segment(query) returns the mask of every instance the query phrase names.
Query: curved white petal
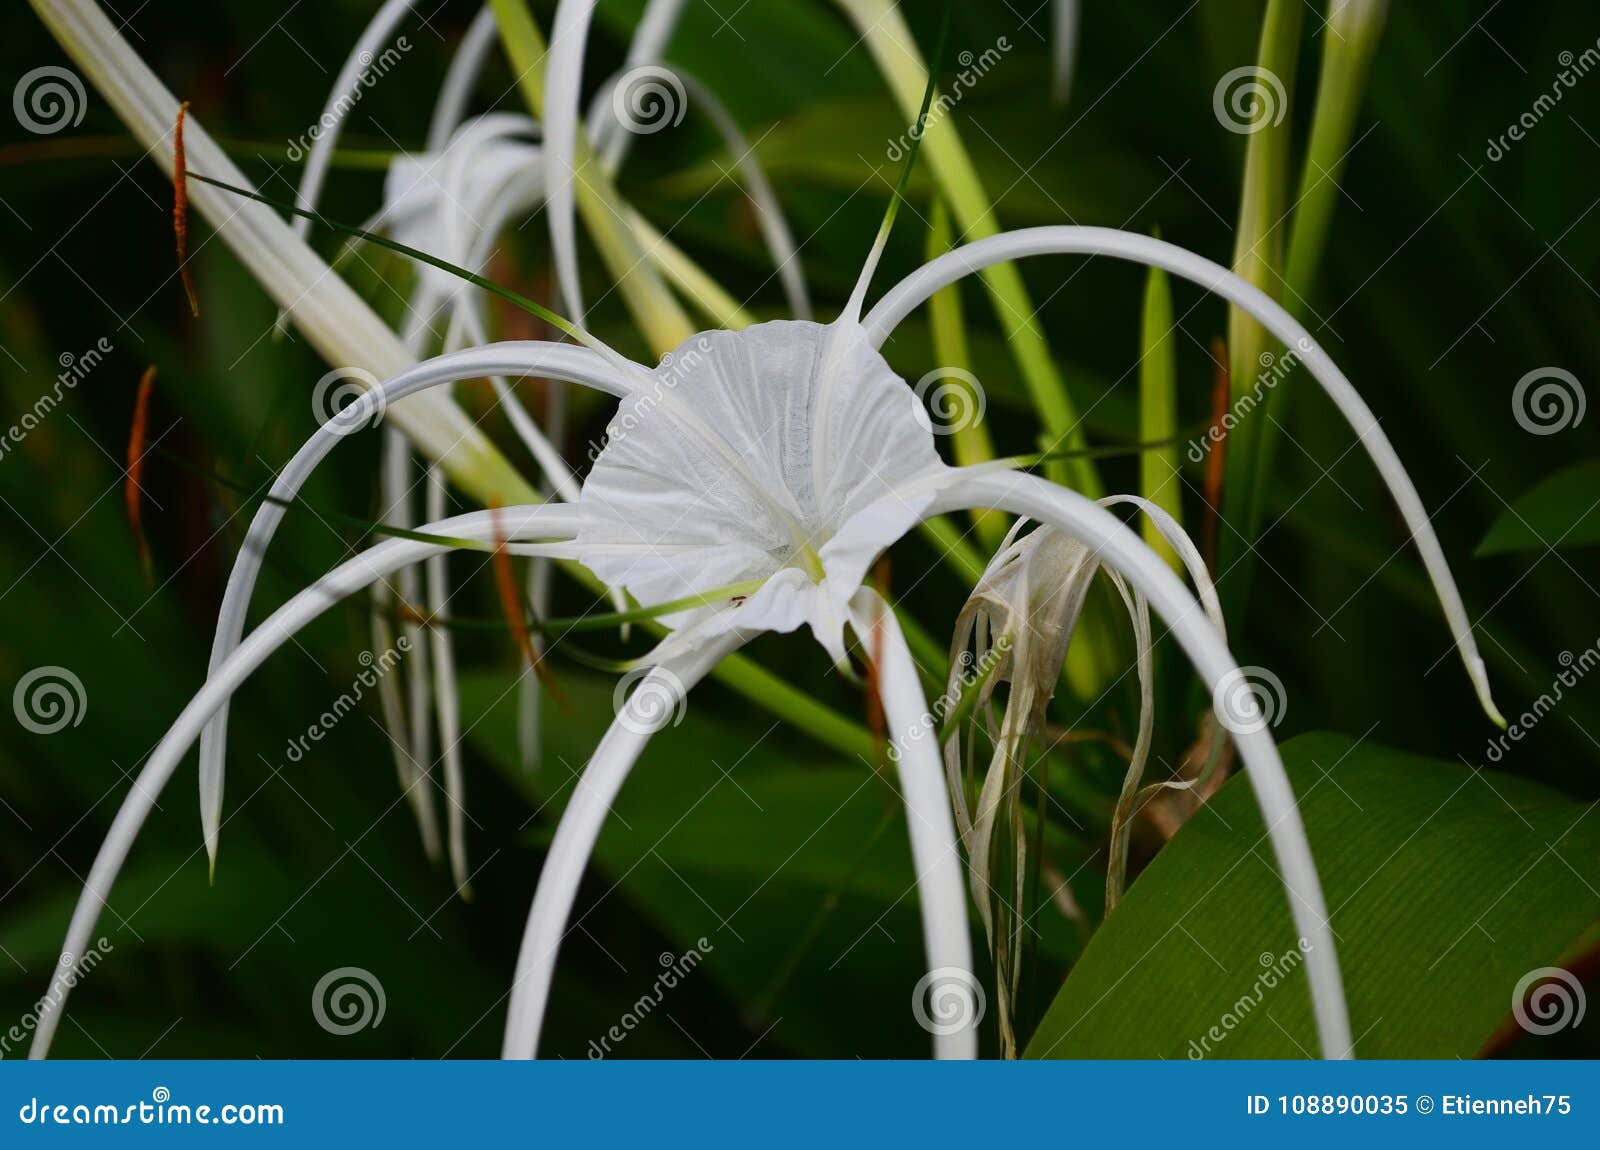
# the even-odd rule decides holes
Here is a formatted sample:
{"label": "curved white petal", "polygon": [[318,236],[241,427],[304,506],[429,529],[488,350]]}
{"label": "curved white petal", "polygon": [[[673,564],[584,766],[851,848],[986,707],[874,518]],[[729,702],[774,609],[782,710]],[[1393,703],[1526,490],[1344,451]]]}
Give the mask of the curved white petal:
{"label": "curved white petal", "polygon": [[[1229,650],[1180,579],[1148,546],[1104,508],[1077,493],[1029,474],[987,474],[966,476],[942,487],[927,514],[992,508],[1027,516],[1089,544],[1102,564],[1119,572],[1157,610],[1210,689],[1238,668]],[[1306,961],[1319,1039],[1324,1058],[1351,1057],[1352,1039],[1334,941],[1318,876],[1291,788],[1268,727],[1253,731],[1243,727],[1234,737],[1263,815],[1298,931],[1308,946]]]}
{"label": "curved white petal", "polygon": [[558,950],[565,934],[580,880],[610,807],[653,732],[650,716],[668,717],[691,688],[745,639],[732,632],[658,665],[634,690],[646,700],[633,712],[625,709],[607,731],[575,785],[541,869],[519,953],[512,987],[502,1053],[506,1059],[529,1059],[536,1053]]}
{"label": "curved white petal", "polygon": [[[323,132],[312,142],[296,195],[296,204],[303,209],[314,210],[335,148],[342,130],[346,112],[340,108],[348,105],[366,69],[371,66],[374,57],[412,7],[412,0],[386,0],[365,29],[339,71],[320,118]],[[298,237],[307,239],[313,221],[309,217],[297,216],[290,225]]]}
{"label": "curved white petal", "polygon": [[[267,548],[286,511],[285,503],[293,501],[313,471],[344,436],[368,422],[404,397],[451,382],[495,374],[538,374],[561,378],[616,395],[625,394],[629,383],[598,354],[568,345],[528,342],[499,344],[438,357],[402,373],[366,393],[313,434],[281,472],[252,521],[232,571],[220,606],[210,665],[214,672],[240,642],[250,598]],[[201,786],[203,830],[208,853],[214,865],[221,816],[227,712],[225,703],[207,727],[201,741]]]}
{"label": "curved white petal", "polygon": [[548,48],[543,113],[547,161],[550,166],[547,209],[557,279],[570,321],[581,327],[586,323],[578,273],[574,182],[583,56],[595,4],[593,0],[559,0]]}
{"label": "curved white petal", "polygon": [[452,57],[435,103],[426,139],[426,146],[429,151],[441,151],[465,116],[472,90],[481,72],[489,51],[497,40],[498,29],[494,9],[486,3],[471,23]]}
{"label": "curved white petal", "polygon": [[949,252],[928,263],[889,291],[861,323],[875,347],[912,311],[938,290],[992,264],[1043,254],[1105,255],[1163,269],[1213,292],[1250,314],[1298,357],[1355,430],[1398,505],[1420,553],[1482,707],[1495,723],[1505,725],[1492,699],[1485,665],[1473,638],[1471,623],[1422,501],[1374,414],[1338,367],[1304,327],[1271,297],[1229,270],[1188,250],[1149,236],[1114,229],[1063,225],[1022,229],[986,238]]}
{"label": "curved white petal", "polygon": [[[448,624],[450,591],[446,553],[439,551],[424,561],[428,611],[433,624],[429,629],[435,707],[438,723],[439,743],[444,772],[448,858],[458,893],[464,898],[471,898],[466,842],[466,818],[464,776],[461,759],[459,699],[454,654],[454,636]],[[427,473],[426,512],[428,520],[443,520],[448,487],[440,470],[430,466]]]}
{"label": "curved white petal", "polygon": [[[624,68],[628,70],[660,62],[681,16],[686,0],[649,0],[630,45]],[[616,171],[625,158],[635,134],[623,130],[611,111],[609,101],[602,103],[597,100],[591,105],[585,126],[591,140],[604,157],[608,170]]]}
{"label": "curved white petal", "polygon": [[[381,696],[385,725],[402,788],[415,812],[425,852],[431,860],[440,857],[440,840],[431,784],[418,750],[399,677],[387,674],[381,681]],[[411,450],[402,434],[385,427],[380,475],[380,521],[395,527],[411,530]],[[409,608],[420,602],[415,568],[403,568],[392,581],[381,581],[373,587],[375,650],[391,649],[396,624],[383,613],[398,601]],[[427,671],[422,645],[422,628],[408,613],[399,625],[409,650],[425,661],[418,667],[416,657],[408,661],[402,678],[407,686],[426,681]],[[222,776],[201,774],[202,810],[220,808]],[[208,797],[208,787],[218,792]],[[418,704],[413,694],[412,708]]]}
{"label": "curved white petal", "polygon": [[[102,843],[73,914],[62,953],[83,954],[87,949],[100,911],[138,833],[160,793],[208,719],[270,655],[329,607],[396,571],[446,549],[445,545],[391,538],[333,569],[270,616],[210,675],[145,762]],[[476,512],[425,526],[428,532],[487,543],[503,535],[513,538],[562,538],[575,533],[579,518],[569,505],[512,506],[497,512]],[[74,979],[71,961],[57,963],[36,1029],[29,1057],[42,1058],[48,1050]],[[523,544],[520,550],[541,553],[550,548]]]}
{"label": "curved white petal", "polygon": [[[963,868],[933,724],[914,661],[894,613],[875,591],[862,587],[852,605],[853,626],[866,646],[881,651],[878,687],[893,747],[907,823],[922,919],[926,960],[930,971],[963,972],[967,977],[952,976],[944,980],[950,987],[975,987]],[[977,1057],[977,1012],[971,1011],[971,1025],[946,1034],[944,1027],[935,1033],[934,1052],[939,1059],[968,1059]]]}
{"label": "curved white petal", "polygon": [[[693,75],[680,68],[672,72],[685,89],[690,103],[699,108],[722,138],[724,147],[732,159],[756,214],[757,222],[794,319],[810,320],[813,316],[799,253],[780,202],[751,144],[730,111],[709,87]],[[633,66],[631,62],[602,85],[591,103],[589,123],[601,122],[613,129],[619,124],[610,110],[614,89]],[[620,154],[633,133],[615,129],[610,134],[613,150]],[[641,245],[653,259],[661,239],[652,235],[639,235]],[[607,168],[614,171],[617,164],[607,153]]]}

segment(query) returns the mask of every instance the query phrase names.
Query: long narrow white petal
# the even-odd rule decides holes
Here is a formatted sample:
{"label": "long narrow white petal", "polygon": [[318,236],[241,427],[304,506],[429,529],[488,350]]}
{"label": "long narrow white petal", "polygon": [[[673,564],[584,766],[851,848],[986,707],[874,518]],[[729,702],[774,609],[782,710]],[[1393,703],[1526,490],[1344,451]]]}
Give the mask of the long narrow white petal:
{"label": "long narrow white petal", "polygon": [[730,632],[707,640],[703,646],[670,657],[639,682],[580,775],[544,861],[519,952],[512,988],[502,1053],[509,1060],[535,1057],[557,955],[581,878],[610,807],[655,729],[668,719],[694,685],[722,659],[743,643],[746,637]]}
{"label": "long narrow white petal", "polygon": [[916,666],[894,613],[876,592],[864,587],[851,602],[854,628],[867,644],[881,649],[878,686],[895,756],[907,823],[923,925],[926,961],[940,989],[962,997],[971,1013],[961,1016],[971,1024],[956,1029],[955,1019],[935,1031],[934,1054],[940,1059],[968,1059],[977,1057],[977,1011],[972,996],[978,984],[973,968],[963,868],[939,748]]}
{"label": "long narrow white petal", "polygon": [[[660,62],[681,16],[686,0],[649,0],[631,42],[623,70],[629,70]],[[597,101],[590,106],[586,127],[591,140],[604,157],[608,170],[616,171],[625,159],[636,134],[624,130],[611,111],[609,101],[603,104]]]}
{"label": "long narrow white petal", "polygon": [[[422,626],[409,613],[400,626],[411,655],[403,676],[409,693],[405,705],[399,701],[400,686],[391,675],[384,678],[385,695],[397,695],[395,703],[385,702],[385,719],[398,767],[408,779],[407,794],[414,807],[426,854],[431,860],[440,857],[440,838],[428,763],[429,710],[425,702],[429,671]],[[410,494],[414,479],[410,447],[402,435],[386,427],[381,468],[381,521],[406,530],[414,526]],[[416,568],[407,567],[398,572],[392,583],[402,604],[413,608],[422,601]],[[375,586],[375,601],[382,603],[388,599],[389,580]],[[220,811],[221,772],[212,776],[218,789],[217,806]],[[203,787],[208,775],[201,770]],[[202,747],[206,746],[206,734],[202,733]],[[390,711],[399,711],[398,720]]]}
{"label": "long narrow white petal", "polygon": [[[1070,490],[1029,474],[970,474],[942,488],[925,515],[989,508],[1027,516],[1086,542],[1104,565],[1119,572],[1157,610],[1210,689],[1239,670],[1229,650],[1180,579],[1139,537],[1098,504]],[[1233,735],[1264,817],[1297,929],[1308,947],[1306,962],[1322,1054],[1329,1058],[1351,1057],[1352,1041],[1338,961],[1324,897],[1296,803],[1268,726],[1243,726]]]}
{"label": "long narrow white petal", "polygon": [[907,277],[882,298],[862,323],[872,344],[877,347],[907,315],[938,290],[992,264],[1043,254],[1103,255],[1161,268],[1215,293],[1251,315],[1286,346],[1320,384],[1356,432],[1399,507],[1421,555],[1482,708],[1495,723],[1506,725],[1491,697],[1486,668],[1475,643],[1470,620],[1423,503],[1376,417],[1344,374],[1298,321],[1264,292],[1227,269],[1188,250],[1145,235],[1113,229],[1062,225],[1023,229],[992,236],[946,253]]}
{"label": "long narrow white petal", "polygon": [[497,25],[493,8],[486,3],[469,26],[452,57],[435,103],[426,139],[427,150],[435,153],[442,151],[456,129],[465,117],[472,90],[481,72],[489,51],[497,39]]}
{"label": "long narrow white petal", "polygon": [[1052,97],[1059,104],[1065,104],[1069,98],[1077,64],[1080,15],[1080,0],[1054,0],[1052,26]]}
{"label": "long narrow white petal", "polygon": [[[627,383],[598,354],[569,345],[524,342],[499,344],[438,357],[402,373],[366,393],[313,434],[282,471],[254,517],[229,578],[219,612],[210,665],[213,671],[230,655],[242,635],[249,602],[267,548],[287,509],[309,476],[340,440],[410,395],[451,382],[488,375],[535,373],[563,378],[616,395],[626,394]],[[201,741],[202,824],[206,845],[214,865],[221,811],[228,708],[224,705],[208,725]]]}
{"label": "long narrow white petal", "polygon": [[[425,579],[429,613],[433,623],[430,632],[434,695],[446,796],[447,847],[453,878],[463,899],[471,896],[467,858],[464,774],[461,764],[459,698],[454,656],[454,637],[448,625],[450,592],[446,553],[440,552],[425,560]],[[446,482],[437,468],[427,469],[426,514],[431,521],[444,518],[447,494]]]}
{"label": "long narrow white petal", "polygon": [[[779,200],[743,130],[720,99],[704,82],[680,68],[672,73],[684,87],[690,103],[705,115],[723,140],[724,149],[730,154],[754,209],[758,226],[780,281],[794,319],[812,319],[812,311],[798,249]],[[611,77],[598,91],[591,106],[590,122],[608,111],[616,84],[628,76],[625,70]],[[647,233],[637,237],[648,256],[657,259],[656,242]],[[628,132],[616,132],[612,139],[619,141],[633,135]],[[614,125],[616,121],[613,117],[605,122]]]}
{"label": "long narrow white petal", "polygon": [[557,279],[570,321],[581,327],[586,323],[578,272],[575,206],[575,166],[583,56],[595,5],[594,0],[561,0],[556,10],[547,57],[543,119],[546,158],[550,168],[547,195],[547,210]]}
{"label": "long narrow white petal", "polygon": [[[362,33],[338,72],[319,121],[323,130],[312,143],[296,195],[296,204],[304,209],[312,210],[319,196],[354,93],[381,46],[388,40],[412,6],[411,0],[386,0]],[[312,219],[298,215],[290,226],[302,240],[309,236]]]}
{"label": "long narrow white petal", "polygon": [[[145,762],[102,843],[72,917],[62,953],[79,956],[87,951],[96,921],[140,829],[162,791],[207,720],[274,651],[331,606],[396,571],[446,549],[444,545],[406,539],[390,539],[345,562],[293,598],[258,627],[207,679]],[[561,538],[574,534],[578,519],[567,506],[512,506],[497,512],[476,512],[426,526],[425,531],[487,543],[503,534],[513,538]],[[75,980],[71,960],[57,963],[31,1046],[30,1057],[45,1057],[59,1022],[66,998]]]}

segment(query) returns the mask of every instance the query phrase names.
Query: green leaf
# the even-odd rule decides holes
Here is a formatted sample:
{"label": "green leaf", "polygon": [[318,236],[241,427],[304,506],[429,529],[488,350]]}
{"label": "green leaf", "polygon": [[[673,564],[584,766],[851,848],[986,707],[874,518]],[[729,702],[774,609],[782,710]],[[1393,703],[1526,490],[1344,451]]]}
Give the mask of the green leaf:
{"label": "green leaf", "polygon": [[1600,472],[1600,461],[1588,461],[1556,473],[1520,497],[1500,515],[1475,552],[1480,557],[1514,552],[1577,548],[1600,543]]}
{"label": "green leaf", "polygon": [[[1331,910],[1359,1058],[1472,1058],[1511,1011],[1513,987],[1527,971],[1551,963],[1600,911],[1600,818],[1587,806],[1520,778],[1417,757],[1334,734],[1317,733],[1292,740],[1283,749]],[[1236,777],[1191,819],[1141,876],[1070,974],[1028,1048],[1029,1057],[1296,1058],[1316,1051],[1307,984],[1284,896],[1248,782]],[[1269,968],[1289,971],[1272,986],[1262,985]]]}

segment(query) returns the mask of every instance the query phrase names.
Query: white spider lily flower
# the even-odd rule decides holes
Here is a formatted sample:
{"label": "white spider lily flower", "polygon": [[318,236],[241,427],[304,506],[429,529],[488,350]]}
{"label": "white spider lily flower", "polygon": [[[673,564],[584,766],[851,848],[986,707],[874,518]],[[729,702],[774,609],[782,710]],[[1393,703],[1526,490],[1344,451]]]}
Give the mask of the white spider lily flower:
{"label": "white spider lily flower", "polygon": [[[686,612],[652,661],[688,683],[753,632],[809,627],[838,659],[844,624],[882,636],[879,680],[906,800],[929,966],[972,970],[960,860],[937,747],[913,734],[924,729],[928,708],[902,635],[861,582],[874,556],[925,516],[985,506],[1023,515],[1081,539],[1155,606],[1212,687],[1237,669],[1220,636],[1170,569],[1128,529],[1095,503],[1040,479],[982,468],[952,469],[939,462],[928,423],[912,392],[872,349],[852,319],[863,289],[859,284],[844,319],[826,327],[798,321],[765,324],[739,333],[713,332],[680,350],[674,364],[651,374],[611,353],[547,344],[499,344],[440,357],[383,384],[375,403],[475,375],[537,373],[595,386],[620,397],[634,422],[619,418],[570,520],[572,543],[542,553],[574,556],[606,580],[628,586],[646,606],[668,604],[688,590],[710,596],[719,580],[760,581],[745,598]],[[504,1050],[511,1057],[534,1053],[557,949],[604,812],[647,740],[618,720],[586,768],[546,859],[520,951]],[[1308,962],[1320,1040],[1329,1057],[1349,1054],[1350,1038],[1331,931],[1304,833],[1270,733],[1239,737],[1241,756],[1256,783],[1299,931],[1311,944]],[[131,821],[122,819],[75,922],[75,933],[89,928],[156,782],[164,782],[173,764],[163,757],[162,775],[142,780]],[[273,496],[289,499],[340,435],[324,427],[285,469]],[[282,512],[276,502],[259,511],[244,552],[258,557]],[[209,714],[238,683],[219,668],[202,693]],[[937,1054],[975,1054],[971,1029],[936,1038]],[[205,721],[190,711],[185,730]],[[366,395],[349,410],[359,420]],[[236,667],[243,647],[222,665]]]}
{"label": "white spider lily flower", "polygon": [[[1097,563],[1118,574],[1155,609],[1211,688],[1239,673],[1220,632],[1174,572],[1103,506],[1042,479],[990,467],[951,469],[938,460],[930,427],[911,391],[874,350],[895,324],[936,289],[994,261],[1047,251],[1100,251],[1160,266],[1223,294],[1301,352],[1306,365],[1352,419],[1407,514],[1485,707],[1493,709],[1460,601],[1416,496],[1370,412],[1308,335],[1278,306],[1225,269],[1166,243],[1103,229],[1053,228],[1000,235],[942,256],[894,289],[862,322],[857,320],[883,232],[841,320],[826,326],[792,320],[690,339],[668,365],[649,372],[608,349],[506,342],[444,355],[394,375],[351,407],[351,420],[370,417],[377,403],[482,375],[539,374],[597,387],[625,404],[577,505],[507,509],[504,531],[515,554],[579,560],[607,581],[630,588],[646,607],[669,607],[688,590],[707,602],[667,617],[672,633],[645,662],[658,668],[645,683],[692,684],[753,633],[809,628],[837,660],[845,657],[844,628],[870,636],[904,798],[929,966],[972,969],[960,859],[937,747],[923,738],[929,709],[903,636],[879,597],[861,583],[875,556],[924,517],[981,508],[1023,516],[1081,541]],[[392,539],[343,566],[294,599],[225,656],[144,767],[97,858],[69,928],[68,951],[81,950],[136,833],[191,741],[270,651],[337,598],[439,553],[451,543]],[[504,1050],[509,1057],[534,1054],[555,960],[581,875],[611,800],[649,739],[632,715],[612,726],[583,773],[546,858],[518,959]],[[1329,1058],[1351,1054],[1350,1030],[1327,911],[1292,791],[1266,728],[1235,736],[1263,812],[1298,932],[1308,943],[1307,967],[1320,1046]],[[264,504],[247,540],[232,609],[240,611],[282,507]],[[274,487],[275,499],[291,498],[344,429],[323,428],[296,456]],[[550,65],[551,90],[571,88],[571,106],[559,117],[576,136],[576,66],[560,51]],[[494,515],[446,520],[430,529],[481,543],[497,534]],[[59,970],[32,1052],[46,1052],[67,990]],[[936,1037],[935,1053],[960,1056],[977,1052],[971,1029]],[[570,34],[579,4],[565,0],[556,24]],[[83,0],[34,1],[50,9],[76,9]]]}

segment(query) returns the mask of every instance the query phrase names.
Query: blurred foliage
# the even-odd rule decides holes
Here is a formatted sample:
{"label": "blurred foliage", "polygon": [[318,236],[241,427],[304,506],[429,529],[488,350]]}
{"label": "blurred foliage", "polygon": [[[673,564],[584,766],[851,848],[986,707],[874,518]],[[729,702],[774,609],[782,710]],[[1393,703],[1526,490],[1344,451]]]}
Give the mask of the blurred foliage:
{"label": "blurred foliage", "polygon": [[[0,1032],[41,994],[81,877],[135,769],[202,678],[218,599],[250,505],[179,460],[256,489],[313,428],[308,391],[323,369],[303,345],[271,337],[272,306],[205,227],[191,235],[203,314],[192,321],[173,269],[169,187],[92,93],[82,125],[45,138],[0,121],[0,427],[13,426],[52,385],[61,359],[108,339],[113,349],[0,464],[0,687],[42,664],[69,667],[86,687],[82,723],[46,737],[6,724],[0,758]],[[227,820],[215,885],[207,885],[192,773],[182,770],[144,836],[102,922],[116,953],[77,990],[56,1048],[60,1056],[492,1056],[543,842],[609,712],[609,683],[562,661],[542,774],[516,768],[508,698],[517,658],[504,634],[463,634],[474,902],[463,905],[422,855],[374,710],[353,716],[297,763],[286,749],[360,670],[367,616],[356,603],[326,616],[254,677],[233,708]],[[1592,214],[1600,146],[1600,80],[1588,78],[1498,163],[1484,153],[1597,30],[1577,4],[1525,13],[1459,3],[1392,6],[1306,318],[1373,407],[1415,478],[1458,575],[1506,714],[1518,715],[1600,631],[1593,538],[1595,419],[1552,436],[1529,435],[1511,415],[1516,380],[1548,364],[1600,382],[1600,213]],[[877,763],[840,761],[711,685],[648,753],[601,842],[556,979],[545,1049],[576,1058],[649,987],[663,956],[711,940],[707,961],[618,1050],[619,1056],[924,1056],[929,1043],[906,1009],[922,955],[902,815]],[[1048,12],[958,4],[951,46],[980,52],[1004,34],[1014,47],[955,112],[1004,227],[1067,221],[1150,231],[1222,261],[1233,251],[1245,143],[1212,114],[1216,78],[1254,57],[1263,5],[1251,0],[1203,0],[1194,6],[1088,4],[1071,103],[1049,102]],[[1300,387],[1268,480],[1253,592],[1229,628],[1240,663],[1270,665],[1288,685],[1283,737],[1324,728],[1453,763],[1483,763],[1489,735],[1398,519],[1352,435],[1318,393]],[[728,16],[692,3],[669,56],[716,89],[756,144],[789,214],[822,315],[843,302],[894,177],[883,149],[905,126],[839,12],[821,0],[762,0]],[[129,38],[271,195],[289,195],[297,175],[284,150],[313,121],[372,4],[332,0],[280,13],[252,5],[149,4],[130,16]],[[1093,442],[1136,442],[1142,274],[1131,266],[1037,259],[1022,270]],[[715,135],[692,114],[678,130],[641,139],[621,189],[760,316],[783,314],[782,296]],[[365,219],[381,188],[373,155],[420,145],[438,76],[476,6],[449,0],[413,28],[400,76],[366,93],[325,204],[337,219]],[[1118,759],[1087,743],[1052,761],[1046,853],[1096,922]],[[1580,813],[1600,795],[1600,685],[1585,680],[1496,767]],[[965,285],[970,365],[986,391],[997,450],[1029,450],[1037,432],[989,306]],[[1210,341],[1227,327],[1223,305],[1174,283],[1177,425],[1198,430],[1211,415]],[[299,510],[273,547],[254,618],[361,542],[341,520]],[[388,994],[382,1026],[342,1039],[317,1027],[308,998],[324,972],[349,964],[372,970]],[[158,364],[143,495],[158,585],[145,586],[123,509],[121,475],[137,379]],[[1075,925],[1046,906],[1020,999],[1025,1034],[1043,1014],[1085,941]],[[915,536],[894,554],[894,586],[941,641],[964,594]],[[1170,645],[1162,646],[1155,763],[1169,771],[1190,744],[1204,700]],[[305,493],[311,507],[370,515],[378,439],[346,443]],[[810,644],[769,636],[751,652],[845,711],[865,713],[863,698]],[[3,78],[64,60],[24,4],[0,15]],[[919,172],[877,281],[886,285],[922,260],[930,189]],[[1413,781],[1361,791],[1360,805],[1418,818],[1414,796],[1460,766],[1378,764]],[[405,268],[387,255],[363,252],[350,277],[391,319],[402,312]],[[545,275],[546,236],[539,220],[510,236],[495,276],[521,284]],[[616,67],[641,3],[602,4],[588,75]],[[1281,902],[1262,896],[1263,916],[1229,920],[1238,955],[1282,948]],[[929,325],[919,314],[885,348],[907,379],[936,366]],[[461,614],[496,614],[481,556],[455,560]],[[1554,962],[1580,899],[1538,917],[1529,962]],[[1172,921],[1153,870],[1130,887],[1126,918]],[[1092,721],[1126,733],[1138,701],[1129,676]],[[615,300],[594,309],[596,333],[642,355]],[[1224,856],[1201,818],[1173,848],[1215,866]],[[1488,1022],[1507,990],[1487,980],[1463,985],[1473,1019]],[[602,432],[605,404],[577,404],[573,457]],[[1201,469],[1183,460],[1185,522],[1204,523]],[[1138,490],[1137,457],[1101,461],[1108,488]],[[1316,76],[1321,19],[1308,10],[1299,74]],[[1483,835],[1523,833],[1516,810],[1488,805]],[[516,107],[509,71],[497,62],[479,92]],[[929,37],[942,5],[906,5],[918,36]],[[588,599],[563,584],[554,610],[581,612]],[[1310,119],[1302,99],[1290,122],[1297,157]],[[1553,1047],[1595,1054],[1591,1027]],[[524,463],[498,414],[485,424]],[[462,402],[480,414],[491,397],[466,386]],[[1389,921],[1379,875],[1371,924]],[[1351,942],[1347,963],[1390,948]],[[1248,824],[1243,787],[1223,795]]]}

